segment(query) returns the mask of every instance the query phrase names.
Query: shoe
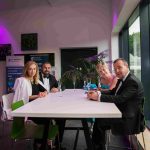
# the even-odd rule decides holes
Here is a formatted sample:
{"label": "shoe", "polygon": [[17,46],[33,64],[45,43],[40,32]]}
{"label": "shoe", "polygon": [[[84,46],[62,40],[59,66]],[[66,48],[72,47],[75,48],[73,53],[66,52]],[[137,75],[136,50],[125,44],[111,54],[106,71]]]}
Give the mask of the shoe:
{"label": "shoe", "polygon": [[65,147],[60,147],[61,148],[59,149],[59,147],[57,147],[54,149],[57,150],[67,150],[67,148]]}
{"label": "shoe", "polygon": [[105,146],[101,145],[103,146],[94,147],[94,150],[106,150]]}
{"label": "shoe", "polygon": [[64,147],[61,147],[60,150],[68,150]]}
{"label": "shoe", "polygon": [[41,144],[34,143],[33,148],[33,150],[40,150],[41,148]]}
{"label": "shoe", "polygon": [[53,149],[53,141],[48,139],[47,141],[47,145],[50,150]]}

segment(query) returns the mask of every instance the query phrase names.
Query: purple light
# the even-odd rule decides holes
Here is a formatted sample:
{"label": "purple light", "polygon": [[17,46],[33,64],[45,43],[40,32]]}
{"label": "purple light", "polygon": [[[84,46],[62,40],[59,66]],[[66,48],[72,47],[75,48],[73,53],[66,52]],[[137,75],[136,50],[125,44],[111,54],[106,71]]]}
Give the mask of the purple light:
{"label": "purple light", "polygon": [[[117,23],[118,19],[118,15],[120,14],[122,8],[123,8],[126,1],[124,0],[116,0],[115,2],[114,0],[113,10],[112,23],[112,28],[114,28]],[[118,4],[119,2],[119,6]]]}
{"label": "purple light", "polygon": [[126,0],[121,0],[122,5],[124,5],[125,1]]}
{"label": "purple light", "polygon": [[118,18],[117,14],[114,10],[113,17],[113,23],[112,24],[113,28],[114,28],[117,22]]}
{"label": "purple light", "polygon": [[12,49],[14,52],[14,54],[19,52],[19,47],[17,46],[17,42],[16,41],[13,37],[11,33],[12,32],[8,32],[10,31],[6,28],[8,27],[3,26],[5,25],[0,24],[0,44],[11,44],[12,48]]}
{"label": "purple light", "polygon": [[10,43],[10,42],[12,39],[11,34],[9,32],[4,26],[0,25],[0,44],[5,44]]}

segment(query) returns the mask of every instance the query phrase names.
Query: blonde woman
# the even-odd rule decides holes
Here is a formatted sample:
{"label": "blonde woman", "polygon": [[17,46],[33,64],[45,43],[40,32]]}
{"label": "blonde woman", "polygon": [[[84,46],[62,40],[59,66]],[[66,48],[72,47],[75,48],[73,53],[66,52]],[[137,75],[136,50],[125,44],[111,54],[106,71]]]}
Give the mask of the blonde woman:
{"label": "blonde woman", "polygon": [[[14,102],[23,99],[25,104],[40,97],[45,97],[47,94],[46,88],[44,88],[44,86],[40,80],[39,82],[39,71],[37,63],[33,61],[29,61],[25,64],[24,71],[24,77],[17,78],[15,82],[14,89],[15,93],[14,98]],[[49,124],[49,118],[30,118],[32,117],[28,118],[38,124],[45,124],[43,125]],[[40,148],[41,147],[42,139],[34,139],[34,149]]]}
{"label": "blonde woman", "polygon": [[24,103],[29,103],[27,102],[37,99],[35,98],[43,97],[47,95],[47,93],[46,89],[42,83],[39,79],[39,71],[37,63],[33,61],[29,61],[25,64],[24,71],[24,77],[17,78],[14,85],[14,92],[15,90],[14,98],[13,102],[23,99],[24,101]]}
{"label": "blonde woman", "polygon": [[98,73],[100,78],[101,88],[103,90],[111,90],[116,86],[117,80],[118,80],[116,76],[111,73],[108,66],[105,62],[101,62],[96,65],[96,69]]}

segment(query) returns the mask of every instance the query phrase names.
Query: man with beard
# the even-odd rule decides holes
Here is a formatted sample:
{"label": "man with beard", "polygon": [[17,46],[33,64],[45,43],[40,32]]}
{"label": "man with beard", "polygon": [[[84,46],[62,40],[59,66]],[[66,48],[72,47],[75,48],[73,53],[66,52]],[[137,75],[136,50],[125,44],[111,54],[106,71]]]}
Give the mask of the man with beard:
{"label": "man with beard", "polygon": [[[46,62],[42,64],[42,69],[40,73],[40,80],[43,82],[44,86],[48,92],[54,93],[59,92],[58,85],[58,83],[56,79],[53,75],[50,74],[51,68],[51,64],[48,62]],[[55,119],[54,119],[59,128],[59,137],[60,147],[62,142],[63,136],[64,131],[65,123],[66,120],[62,118],[61,119],[59,118]],[[56,138],[56,144],[55,142],[56,148],[56,149],[59,148],[58,138]],[[62,148],[61,146],[61,150],[65,150],[67,148]]]}
{"label": "man with beard", "polygon": [[56,79],[53,75],[50,74],[51,68],[51,64],[48,62],[46,62],[42,64],[42,69],[40,75],[40,79],[43,83],[45,87],[48,92],[53,92],[54,93],[59,91],[58,88],[58,83]]}

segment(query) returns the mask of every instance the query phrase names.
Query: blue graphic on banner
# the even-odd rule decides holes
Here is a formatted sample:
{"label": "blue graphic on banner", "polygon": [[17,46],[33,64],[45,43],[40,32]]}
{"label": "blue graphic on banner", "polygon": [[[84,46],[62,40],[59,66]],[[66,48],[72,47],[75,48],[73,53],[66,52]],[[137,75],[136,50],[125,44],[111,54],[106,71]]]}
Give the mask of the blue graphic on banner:
{"label": "blue graphic on banner", "polygon": [[23,67],[6,67],[6,83],[7,93],[13,92],[12,91],[12,89],[14,85],[15,81],[15,79],[22,76],[23,74]]}

